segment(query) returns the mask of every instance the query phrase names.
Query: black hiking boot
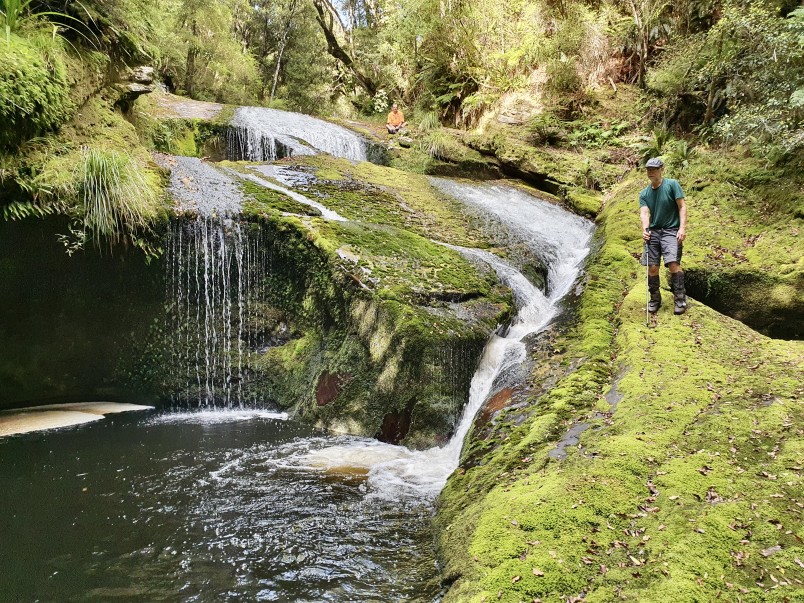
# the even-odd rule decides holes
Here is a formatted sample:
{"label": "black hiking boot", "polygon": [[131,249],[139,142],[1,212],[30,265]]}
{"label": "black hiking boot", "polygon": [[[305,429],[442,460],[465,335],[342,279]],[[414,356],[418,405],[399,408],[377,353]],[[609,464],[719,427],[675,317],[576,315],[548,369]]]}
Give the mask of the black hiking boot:
{"label": "black hiking boot", "polygon": [[648,311],[651,313],[657,313],[661,306],[660,280],[659,276],[648,276],[648,290],[650,294],[650,300],[648,304]]}
{"label": "black hiking boot", "polygon": [[684,281],[684,273],[682,272],[671,273],[671,286],[674,296],[674,314],[678,315],[682,314],[686,311],[687,305]]}

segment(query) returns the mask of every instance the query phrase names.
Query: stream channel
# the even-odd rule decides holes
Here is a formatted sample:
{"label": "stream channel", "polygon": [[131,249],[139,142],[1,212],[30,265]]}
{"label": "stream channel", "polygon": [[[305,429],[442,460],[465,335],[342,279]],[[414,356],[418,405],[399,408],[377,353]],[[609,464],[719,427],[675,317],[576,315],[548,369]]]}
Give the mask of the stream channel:
{"label": "stream channel", "polygon": [[[465,410],[448,444],[419,452],[369,439],[317,432],[249,397],[247,381],[224,376],[247,373],[247,356],[229,346],[251,313],[249,274],[243,267],[259,254],[259,246],[244,241],[235,227],[233,239],[225,237],[208,218],[174,229],[167,247],[167,294],[174,299],[171,319],[184,326],[173,333],[175,370],[187,380],[186,394],[173,402],[201,407],[193,411],[165,410],[118,414],[77,428],[0,438],[0,568],[0,601],[437,601],[441,593],[431,520],[435,498],[459,461],[461,447],[475,415],[489,395],[518,380],[527,355],[526,343],[560,315],[562,299],[576,286],[594,233],[592,223],[512,186],[432,178],[431,183],[506,232],[513,242],[526,245],[548,265],[547,294],[531,284],[516,268],[486,251],[455,248],[472,261],[486,264],[513,292],[518,312],[510,327],[491,336],[473,377]],[[237,111],[228,143],[231,158],[267,161],[282,155],[328,152],[355,160],[371,158],[360,136],[309,117],[247,107]],[[203,215],[212,190],[226,185],[216,181],[202,187],[194,208]],[[173,158],[178,169],[201,170],[196,159]],[[222,316],[229,332],[209,332]],[[281,190],[281,174],[266,165],[266,169]],[[332,211],[324,219],[343,219]],[[207,296],[200,305],[187,300]],[[221,292],[234,291],[232,300]]]}

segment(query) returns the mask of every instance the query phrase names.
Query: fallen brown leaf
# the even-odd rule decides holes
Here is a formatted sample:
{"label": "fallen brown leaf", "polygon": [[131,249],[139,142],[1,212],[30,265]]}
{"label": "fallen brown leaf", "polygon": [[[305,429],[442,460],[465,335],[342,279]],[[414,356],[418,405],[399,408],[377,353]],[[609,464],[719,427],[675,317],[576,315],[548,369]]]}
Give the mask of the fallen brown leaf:
{"label": "fallen brown leaf", "polygon": [[761,551],[761,554],[765,557],[769,557],[781,551],[782,549],[781,545],[776,545],[765,549]]}

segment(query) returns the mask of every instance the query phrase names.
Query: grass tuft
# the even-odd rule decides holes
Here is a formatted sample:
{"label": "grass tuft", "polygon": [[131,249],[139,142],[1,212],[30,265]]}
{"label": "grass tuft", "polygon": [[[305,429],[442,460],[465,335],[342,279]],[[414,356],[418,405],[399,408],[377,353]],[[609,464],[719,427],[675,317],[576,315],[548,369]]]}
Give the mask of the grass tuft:
{"label": "grass tuft", "polygon": [[154,215],[153,209],[157,202],[155,190],[148,184],[139,167],[133,160],[119,152],[88,147],[84,147],[78,164],[75,169],[77,196],[83,215],[83,231],[98,244],[102,238],[111,243],[117,243],[128,234],[133,238],[139,233],[147,230],[150,222]]}

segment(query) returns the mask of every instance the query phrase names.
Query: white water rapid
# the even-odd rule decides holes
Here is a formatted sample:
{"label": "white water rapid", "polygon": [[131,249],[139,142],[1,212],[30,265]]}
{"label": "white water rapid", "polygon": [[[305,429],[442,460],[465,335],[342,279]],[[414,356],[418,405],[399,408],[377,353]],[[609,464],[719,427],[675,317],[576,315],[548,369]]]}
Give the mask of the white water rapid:
{"label": "white water rapid", "polygon": [[501,280],[512,289],[518,313],[504,336],[493,334],[485,349],[471,383],[468,401],[452,438],[445,446],[418,451],[361,438],[344,438],[344,443],[316,450],[306,449],[298,455],[298,464],[325,471],[366,472],[371,496],[394,499],[403,496],[431,498],[438,495],[450,474],[458,465],[464,439],[471,427],[475,415],[489,397],[495,384],[508,372],[517,368],[527,357],[524,337],[542,331],[560,313],[560,302],[571,289],[580,274],[582,264],[589,251],[593,230],[592,223],[538,198],[510,186],[471,184],[442,179],[432,179],[433,184],[506,229],[514,240],[527,245],[548,264],[548,297],[516,269],[496,256],[481,250],[455,248],[471,259],[484,262],[494,269]]}
{"label": "white water rapid", "polygon": [[227,142],[229,158],[233,160],[270,161],[289,155],[311,155],[322,152],[356,161],[364,161],[368,159],[366,143],[363,138],[346,128],[307,115],[266,108],[252,107],[238,107],[231,122]]}

